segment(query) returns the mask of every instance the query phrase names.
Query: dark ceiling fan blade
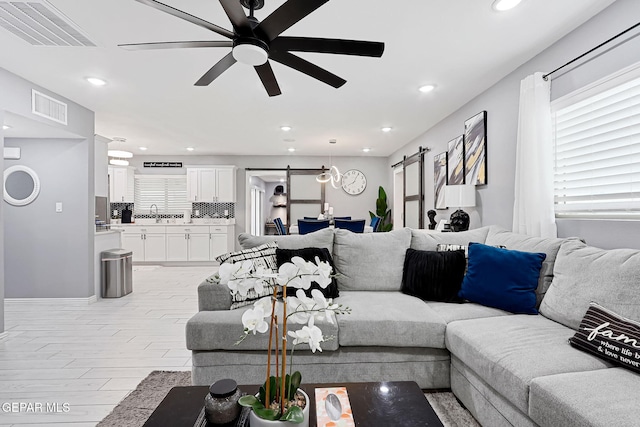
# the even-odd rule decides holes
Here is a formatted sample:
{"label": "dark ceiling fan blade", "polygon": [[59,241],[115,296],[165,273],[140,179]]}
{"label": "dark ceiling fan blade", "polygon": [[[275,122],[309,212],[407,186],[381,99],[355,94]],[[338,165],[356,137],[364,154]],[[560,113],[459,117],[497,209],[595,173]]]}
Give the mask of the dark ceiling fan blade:
{"label": "dark ceiling fan blade", "polygon": [[381,57],[384,51],[384,43],[377,42],[350,40],[317,38],[299,37],[285,37],[281,36],[273,40],[270,46],[271,50],[286,51],[312,52],[377,57]]}
{"label": "dark ceiling fan blade", "polygon": [[268,37],[270,41],[273,40],[283,32],[330,0],[288,0],[276,10],[261,22],[257,28],[261,30]]}
{"label": "dark ceiling fan blade", "polygon": [[236,30],[240,32],[247,32],[251,31],[251,26],[250,22],[245,14],[243,9],[238,0],[219,0],[228,17],[231,22]]}
{"label": "dark ceiling fan blade", "polygon": [[212,82],[231,66],[237,62],[233,57],[232,53],[230,52],[217,63],[200,78],[195,84],[197,86],[207,86]]}
{"label": "dark ceiling fan blade", "polygon": [[235,36],[233,32],[223,28],[197,17],[157,1],[153,0],[135,0],[141,3],[182,19],[207,29],[228,38],[232,38]]}
{"label": "dark ceiling fan blade", "polygon": [[177,41],[175,42],[155,42],[147,43],[125,44],[117,45],[120,47],[130,50],[146,50],[161,49],[184,48],[198,48],[221,47],[233,47],[233,41]]}
{"label": "dark ceiling fan blade", "polygon": [[277,51],[278,52],[271,51],[269,57],[275,61],[299,71],[323,82],[335,88],[339,88],[347,82],[338,76],[303,59],[290,53]]}
{"label": "dark ceiling fan blade", "polygon": [[267,92],[270,97],[276,96],[281,94],[281,91],[274,74],[271,66],[268,61],[263,64],[254,67],[258,74]]}

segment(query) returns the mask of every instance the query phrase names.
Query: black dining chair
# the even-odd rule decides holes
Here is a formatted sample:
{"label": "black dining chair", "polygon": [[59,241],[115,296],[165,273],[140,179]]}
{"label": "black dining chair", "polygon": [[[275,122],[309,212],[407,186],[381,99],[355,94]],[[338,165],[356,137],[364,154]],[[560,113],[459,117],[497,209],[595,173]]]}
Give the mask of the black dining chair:
{"label": "black dining chair", "polygon": [[355,233],[363,233],[365,225],[366,220],[362,219],[363,220],[345,220],[335,219],[335,227],[338,228],[345,229],[351,231]]}
{"label": "black dining chair", "polygon": [[352,217],[350,216],[333,216],[334,220],[352,220]]}
{"label": "black dining chair", "polygon": [[329,220],[310,220],[298,219],[298,231],[300,235],[306,234],[320,230],[329,227]]}
{"label": "black dining chair", "polygon": [[287,234],[286,229],[283,223],[282,219],[277,217],[273,221],[276,227],[277,234],[280,235],[285,235]]}

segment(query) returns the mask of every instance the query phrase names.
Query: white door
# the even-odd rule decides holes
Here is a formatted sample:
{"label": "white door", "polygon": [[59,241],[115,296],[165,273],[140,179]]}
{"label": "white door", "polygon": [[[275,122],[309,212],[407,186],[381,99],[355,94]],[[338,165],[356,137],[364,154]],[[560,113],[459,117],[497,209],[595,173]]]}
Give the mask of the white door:
{"label": "white door", "polygon": [[210,236],[210,260],[214,262],[216,257],[225,253],[228,252],[227,243],[227,234],[216,234],[212,233]]}
{"label": "white door", "polygon": [[221,168],[216,170],[217,190],[217,199],[214,201],[221,202],[236,202],[235,185],[235,168]]}
{"label": "white door", "polygon": [[217,201],[216,196],[217,196],[216,187],[216,169],[199,169],[199,188],[198,201],[211,202]]}
{"label": "white door", "polygon": [[188,234],[188,253],[189,261],[208,261],[209,259],[210,243],[209,234],[203,234],[199,233],[197,234]]}
{"label": "white door", "polygon": [[393,219],[393,229],[402,229],[404,226],[404,204],[403,195],[404,191],[403,186],[403,176],[404,172],[402,167],[397,167],[393,173],[393,189],[394,187],[393,196],[393,207],[392,211]]}
{"label": "white door", "polygon": [[167,261],[188,261],[188,245],[187,234],[183,234],[166,234],[166,257]]}
{"label": "white door", "polygon": [[189,168],[187,171],[187,200],[191,202],[198,202],[198,186],[199,188],[198,180],[199,176],[198,169]]}
{"label": "white door", "polygon": [[145,234],[144,242],[145,248],[145,261],[166,261],[166,236],[163,232],[162,234],[158,233],[159,234]]}
{"label": "white door", "polygon": [[133,252],[132,261],[145,261],[144,242],[142,238],[143,235],[140,233],[128,233],[124,232],[126,233],[122,233],[122,243],[123,249],[131,250]]}
{"label": "white door", "polygon": [[264,229],[264,191],[258,187],[251,187],[251,203],[250,207],[251,221],[251,234],[257,236],[262,236]]}

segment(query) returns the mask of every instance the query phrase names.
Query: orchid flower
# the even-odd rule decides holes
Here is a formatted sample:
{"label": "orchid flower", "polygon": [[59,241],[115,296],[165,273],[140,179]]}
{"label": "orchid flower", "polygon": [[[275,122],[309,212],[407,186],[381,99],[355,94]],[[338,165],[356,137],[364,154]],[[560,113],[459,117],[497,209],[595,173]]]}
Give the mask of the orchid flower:
{"label": "orchid flower", "polygon": [[245,333],[253,332],[254,336],[257,332],[264,333],[268,330],[269,326],[267,322],[264,319],[270,315],[265,316],[264,308],[260,305],[256,305],[254,309],[249,309],[243,313],[242,318],[242,322],[245,329]]}
{"label": "orchid flower", "polygon": [[322,331],[318,327],[314,325],[314,319],[312,315],[308,320],[308,325],[297,331],[289,331],[288,335],[294,338],[293,342],[294,346],[303,343],[308,343],[310,348],[313,353],[317,350],[323,352],[319,344],[324,341],[324,336],[323,338]]}

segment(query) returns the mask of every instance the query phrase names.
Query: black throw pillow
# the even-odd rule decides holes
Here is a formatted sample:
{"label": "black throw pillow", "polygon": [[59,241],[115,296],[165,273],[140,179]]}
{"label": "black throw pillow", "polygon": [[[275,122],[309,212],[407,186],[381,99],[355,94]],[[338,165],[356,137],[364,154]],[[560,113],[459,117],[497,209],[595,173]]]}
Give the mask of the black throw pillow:
{"label": "black throw pillow", "polygon": [[452,302],[463,302],[458,296],[464,276],[466,267],[465,250],[438,252],[407,249],[404,265],[402,285],[401,289],[403,293],[429,301]]}
{"label": "black throw pillow", "polygon": [[[315,257],[318,257],[320,261],[328,262],[332,268],[332,274],[336,275],[336,269],[333,261],[328,249],[324,248],[308,247],[310,248],[294,249],[276,249],[276,261],[278,268],[283,264],[291,261],[292,258],[297,256],[307,261],[315,262]],[[312,282],[310,289],[305,291],[305,292],[309,298],[311,295],[311,290],[316,289],[320,290],[326,298],[337,298],[339,294],[337,282],[335,277],[332,277],[331,283],[323,290],[317,282]]]}

